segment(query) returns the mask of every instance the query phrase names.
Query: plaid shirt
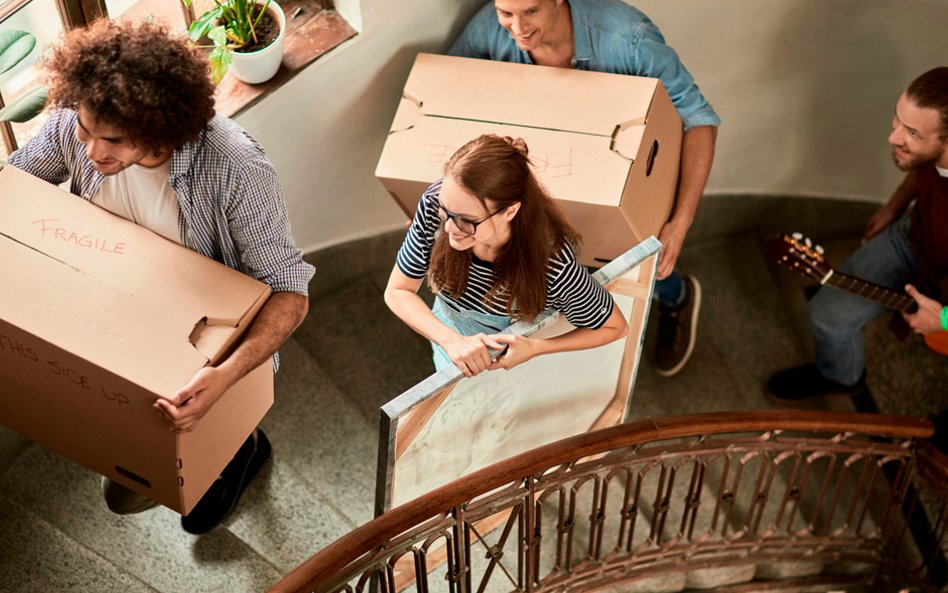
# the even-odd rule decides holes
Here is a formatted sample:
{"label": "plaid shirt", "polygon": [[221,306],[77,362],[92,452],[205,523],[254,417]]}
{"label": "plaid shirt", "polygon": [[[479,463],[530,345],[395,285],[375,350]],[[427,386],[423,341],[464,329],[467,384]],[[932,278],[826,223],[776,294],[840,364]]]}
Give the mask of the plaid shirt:
{"label": "plaid shirt", "polygon": [[[295,292],[305,296],[315,269],[302,259],[302,252],[295,246],[280,185],[275,170],[258,144],[234,122],[222,116],[214,116],[198,141],[187,144],[173,153],[169,181],[176,194],[179,207],[179,228],[182,243],[189,248],[269,285],[274,292]],[[90,201],[102,185],[104,176],[95,169],[75,135],[77,116],[74,110],[60,109],[52,112],[37,136],[10,156],[8,163],[57,186],[71,179],[70,192]]]}

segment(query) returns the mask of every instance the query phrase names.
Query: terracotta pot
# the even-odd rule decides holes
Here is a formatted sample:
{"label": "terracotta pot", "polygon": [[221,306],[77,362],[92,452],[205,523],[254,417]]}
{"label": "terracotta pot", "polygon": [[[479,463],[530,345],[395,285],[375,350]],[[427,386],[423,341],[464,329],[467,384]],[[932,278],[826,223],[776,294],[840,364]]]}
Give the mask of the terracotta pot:
{"label": "terracotta pot", "polygon": [[[257,84],[265,82],[274,76],[281,65],[285,40],[286,18],[283,10],[277,3],[271,0],[267,10],[277,19],[280,31],[276,40],[265,48],[252,52],[245,53],[233,51],[231,68],[238,79],[250,84]],[[257,5],[264,3],[258,0]]]}

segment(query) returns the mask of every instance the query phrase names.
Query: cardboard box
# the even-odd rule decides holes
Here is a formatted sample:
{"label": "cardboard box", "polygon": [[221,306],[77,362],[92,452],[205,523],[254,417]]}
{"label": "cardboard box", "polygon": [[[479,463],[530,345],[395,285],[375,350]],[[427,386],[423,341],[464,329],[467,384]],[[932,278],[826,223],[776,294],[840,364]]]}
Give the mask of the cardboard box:
{"label": "cardboard box", "polygon": [[158,397],[175,393],[203,366],[223,359],[236,344],[271,293],[268,286],[161,237],[8,165],[0,171],[0,261],[5,262],[0,284],[4,298],[0,300],[0,422],[11,429],[183,514],[190,511],[273,403],[273,364],[268,360],[228,391],[191,432],[176,434],[169,429],[152,405]]}
{"label": "cardboard box", "polygon": [[671,213],[677,188],[682,132],[682,123],[659,79],[426,54],[419,54],[414,63],[375,173],[408,216],[413,216],[417,203],[427,186],[443,175],[443,164],[458,147],[484,133],[525,138],[539,178],[555,198],[559,199],[583,238],[580,260],[587,265],[602,266],[651,235],[657,235]]}

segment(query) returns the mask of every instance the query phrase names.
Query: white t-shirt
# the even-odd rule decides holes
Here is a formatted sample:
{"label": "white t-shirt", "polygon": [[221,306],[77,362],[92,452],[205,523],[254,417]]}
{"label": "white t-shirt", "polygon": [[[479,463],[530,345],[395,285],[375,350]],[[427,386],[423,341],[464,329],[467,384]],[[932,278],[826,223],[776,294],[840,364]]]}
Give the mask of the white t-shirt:
{"label": "white t-shirt", "polygon": [[171,158],[155,168],[150,168],[134,164],[114,175],[106,176],[100,189],[91,201],[115,214],[142,226],[170,240],[180,244],[181,240],[178,217],[179,211],[176,195],[169,182]]}
{"label": "white t-shirt", "polygon": [[936,169],[940,177],[948,177],[948,169],[939,167],[936,164]]}

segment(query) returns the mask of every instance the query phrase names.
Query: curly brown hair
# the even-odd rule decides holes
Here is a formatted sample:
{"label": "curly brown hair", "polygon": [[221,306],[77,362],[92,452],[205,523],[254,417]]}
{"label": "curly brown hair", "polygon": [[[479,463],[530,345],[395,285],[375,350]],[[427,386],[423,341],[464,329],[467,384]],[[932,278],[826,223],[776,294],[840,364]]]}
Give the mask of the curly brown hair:
{"label": "curly brown hair", "polygon": [[80,103],[100,121],[123,131],[132,143],[142,150],[176,149],[198,138],[214,114],[214,86],[210,79],[207,60],[181,38],[173,37],[166,27],[146,22],[134,23],[100,19],[86,28],[73,30],[65,36],[64,43],[54,48],[42,61],[48,76],[51,100],[55,106],[77,109]]}

